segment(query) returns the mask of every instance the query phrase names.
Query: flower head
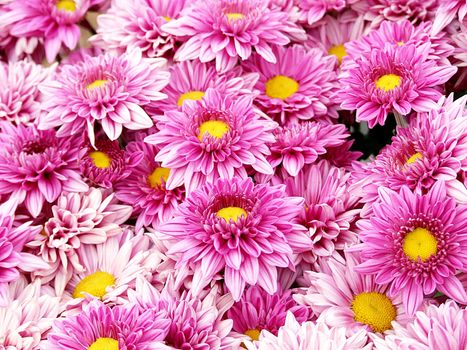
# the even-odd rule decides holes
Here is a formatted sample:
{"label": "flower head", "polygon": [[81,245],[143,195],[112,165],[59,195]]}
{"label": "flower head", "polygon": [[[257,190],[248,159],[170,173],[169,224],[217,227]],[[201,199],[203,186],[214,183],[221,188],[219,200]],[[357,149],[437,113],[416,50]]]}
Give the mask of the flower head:
{"label": "flower head", "polygon": [[310,25],[313,25],[324,17],[327,11],[341,11],[346,8],[347,3],[355,2],[355,0],[303,0],[298,3],[300,14],[300,19],[306,22]]}

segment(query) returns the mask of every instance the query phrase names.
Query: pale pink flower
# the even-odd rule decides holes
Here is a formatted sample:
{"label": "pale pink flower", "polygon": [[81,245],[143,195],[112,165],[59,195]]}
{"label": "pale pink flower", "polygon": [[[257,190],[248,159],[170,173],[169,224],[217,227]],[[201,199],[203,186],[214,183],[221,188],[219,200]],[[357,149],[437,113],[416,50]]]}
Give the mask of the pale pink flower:
{"label": "pale pink flower", "polygon": [[433,35],[436,35],[455,19],[457,14],[457,19],[462,24],[467,13],[467,2],[464,0],[442,0],[444,1],[439,1],[439,5],[434,18],[432,31]]}

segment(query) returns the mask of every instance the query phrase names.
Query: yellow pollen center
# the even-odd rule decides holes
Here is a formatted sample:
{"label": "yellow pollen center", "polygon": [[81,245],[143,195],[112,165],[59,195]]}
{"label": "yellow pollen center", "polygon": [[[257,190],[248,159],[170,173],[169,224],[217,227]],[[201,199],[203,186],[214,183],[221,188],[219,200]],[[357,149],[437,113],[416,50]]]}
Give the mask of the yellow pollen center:
{"label": "yellow pollen center", "polygon": [[163,181],[166,182],[170,174],[170,168],[158,167],[148,176],[148,181],[151,187],[155,188],[161,186]]}
{"label": "yellow pollen center", "polygon": [[93,82],[87,85],[86,88],[89,90],[91,90],[102,87],[103,86],[107,83],[107,80],[104,80],[98,79]]}
{"label": "yellow pollen center", "polygon": [[85,297],[84,292],[99,298],[100,300],[106,293],[107,287],[113,286],[115,283],[115,276],[106,272],[98,271],[82,279],[77,285],[73,293],[73,298],[81,298]]}
{"label": "yellow pollen center", "polygon": [[220,209],[216,214],[218,217],[223,218],[228,223],[231,219],[232,220],[237,223],[238,218],[242,216],[247,217],[247,213],[243,208],[239,207],[227,207]]}
{"label": "yellow pollen center", "polygon": [[226,16],[227,17],[229,21],[235,21],[239,19],[243,19],[245,17],[244,14],[240,13],[227,13]]}
{"label": "yellow pollen center", "polygon": [[375,84],[377,88],[386,92],[395,89],[395,88],[400,86],[401,81],[401,77],[397,75],[393,74],[385,74],[376,80]]}
{"label": "yellow pollen center", "polygon": [[101,337],[103,338],[99,338],[93,343],[89,346],[88,350],[119,350],[119,345],[118,340],[111,338]]}
{"label": "yellow pollen center", "polygon": [[402,41],[398,41],[397,44],[399,46],[403,46],[405,43]]}
{"label": "yellow pollen center", "polygon": [[94,151],[90,153],[89,152],[89,156],[92,160],[95,166],[102,169],[110,167],[112,159],[105,153],[100,151]]}
{"label": "yellow pollen center", "polygon": [[74,1],[72,0],[60,0],[56,2],[56,7],[58,10],[70,12],[75,12],[76,10],[76,5]]}
{"label": "yellow pollen center", "polygon": [[259,340],[260,332],[260,330],[256,329],[250,329],[245,332],[245,335],[249,336],[252,340],[257,341]]}
{"label": "yellow pollen center", "polygon": [[355,321],[365,324],[371,327],[373,332],[383,332],[392,328],[391,321],[395,320],[397,315],[396,309],[389,298],[384,294],[376,292],[362,292],[354,297],[351,306],[354,316]]}
{"label": "yellow pollen center", "polygon": [[206,133],[213,137],[220,139],[221,138],[230,130],[229,125],[224,122],[216,120],[210,120],[205,122],[203,122],[199,127],[199,131],[198,138],[201,142],[203,137]]}
{"label": "yellow pollen center", "polygon": [[415,162],[419,159],[422,159],[423,157],[421,153],[418,152],[416,153],[409,158],[407,159],[406,164],[409,165]]}
{"label": "yellow pollen center", "polygon": [[337,57],[339,64],[342,62],[343,56],[344,58],[347,54],[345,47],[341,44],[342,45],[335,45],[331,47],[328,51],[329,54]]}
{"label": "yellow pollen center", "polygon": [[205,93],[206,92],[200,91],[189,91],[189,92],[182,94],[179,98],[177,102],[177,104],[180,108],[182,106],[185,100],[191,100],[198,101],[202,99],[204,97]]}
{"label": "yellow pollen center", "polygon": [[403,251],[407,257],[416,262],[419,258],[423,261],[425,261],[438,252],[437,241],[434,235],[429,231],[427,229],[418,227],[414,230],[410,232],[405,236],[403,244]]}
{"label": "yellow pollen center", "polygon": [[299,87],[298,82],[293,79],[286,76],[281,75],[277,75],[266,82],[265,87],[265,91],[267,96],[271,98],[285,99],[291,96],[298,91]]}
{"label": "yellow pollen center", "polygon": [[169,16],[163,16],[164,19],[168,22],[172,20]]}

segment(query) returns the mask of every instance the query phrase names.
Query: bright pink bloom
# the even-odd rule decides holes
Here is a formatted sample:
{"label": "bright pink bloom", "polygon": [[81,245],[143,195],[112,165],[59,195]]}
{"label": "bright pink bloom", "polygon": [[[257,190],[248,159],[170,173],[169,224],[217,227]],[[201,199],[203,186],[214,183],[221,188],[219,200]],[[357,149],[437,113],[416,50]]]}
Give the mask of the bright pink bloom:
{"label": "bright pink bloom", "polygon": [[293,254],[301,252],[309,246],[304,228],[296,223],[296,217],[303,202],[301,197],[286,197],[283,186],[254,185],[251,179],[242,180],[234,178],[230,180],[219,179],[213,184],[208,184],[192,193],[178,208],[174,218],[158,229],[168,239],[174,238],[167,255],[176,256],[178,266],[191,265],[195,271],[193,279],[193,291],[198,291],[209,283],[215,274],[224,269],[225,287],[231,292],[235,300],[240,299],[246,284],[258,285],[271,294],[277,290],[277,267],[293,267]]}
{"label": "bright pink bloom", "polygon": [[250,166],[257,171],[263,174],[273,174],[273,169],[264,157],[270,154],[267,144],[273,142],[274,138],[271,131],[277,124],[259,116],[252,105],[252,98],[248,96],[233,97],[223,95],[213,89],[208,89],[204,98],[200,101],[186,101],[183,105],[181,111],[177,110],[169,111],[159,118],[157,125],[159,131],[147,137],[144,141],[161,147],[154,160],[161,163],[162,167],[171,169],[166,184],[166,188],[171,190],[184,184],[188,193],[207,182],[212,182],[219,178],[230,179],[234,177],[247,178],[246,166]]}
{"label": "bright pink bloom", "polygon": [[424,296],[438,290],[452,299],[461,303],[467,304],[467,294],[456,275],[457,271],[467,271],[467,228],[465,224],[467,217],[467,206],[456,206],[455,201],[447,197],[444,182],[439,181],[424,195],[413,194],[406,186],[402,187],[399,193],[381,187],[379,193],[381,202],[373,205],[374,216],[356,222],[360,230],[359,237],[363,242],[353,249],[360,250],[363,263],[356,267],[357,271],[363,274],[374,274],[376,284],[390,284],[389,297],[401,295],[406,312],[412,315],[421,304]]}
{"label": "bright pink bloom", "polygon": [[320,20],[325,16],[326,12],[337,11],[341,11],[345,9],[348,3],[353,3],[359,0],[303,0],[297,2],[298,4],[300,16],[300,20],[306,22],[310,25],[314,24]]}
{"label": "bright pink bloom", "polygon": [[457,19],[462,24],[467,13],[467,2],[464,0],[450,0],[448,1],[439,1],[440,3],[435,15],[432,32],[434,36],[439,33],[442,29],[452,22],[457,14]]}
{"label": "bright pink bloom", "polygon": [[253,49],[268,62],[276,63],[276,57],[272,49],[273,47],[287,45],[291,40],[291,36],[301,41],[306,39],[305,32],[289,19],[289,15],[277,8],[268,8],[269,0],[203,0],[196,2],[182,13],[181,17],[162,26],[163,30],[175,36],[189,38],[176,53],[174,59],[180,61],[198,59],[202,62],[216,61],[216,69],[221,72],[225,72],[233,68],[239,59],[246,60],[251,56]]}
{"label": "bright pink bloom", "polygon": [[60,128],[57,133],[58,137],[74,135],[86,128],[91,144],[95,145],[95,134],[94,129],[96,121],[100,125],[110,140],[116,140],[122,132],[123,127],[133,130],[145,129],[152,126],[153,122],[141,106],[145,106],[151,101],[161,100],[167,96],[159,91],[169,82],[169,73],[163,69],[166,63],[165,59],[148,59],[142,58],[140,50],[136,50],[119,57],[112,56],[107,54],[96,57],[85,56],[84,61],[74,65],[65,65],[55,79],[41,86],[45,101],[43,107],[48,113],[40,119],[38,126],[42,129]]}

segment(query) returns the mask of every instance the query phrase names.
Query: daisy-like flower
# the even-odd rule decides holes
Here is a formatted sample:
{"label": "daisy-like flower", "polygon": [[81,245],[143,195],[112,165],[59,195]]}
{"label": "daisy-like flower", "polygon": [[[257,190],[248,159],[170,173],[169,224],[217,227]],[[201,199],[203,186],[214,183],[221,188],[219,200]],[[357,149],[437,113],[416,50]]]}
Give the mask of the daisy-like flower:
{"label": "daisy-like flower", "polygon": [[120,0],[112,2],[110,8],[103,14],[97,17],[97,34],[89,40],[93,43],[105,50],[121,54],[128,50],[139,48],[145,57],[161,57],[174,47],[174,37],[161,29],[162,25],[169,22],[179,16],[183,8],[192,0],[164,0],[160,1],[152,0]]}
{"label": "daisy-like flower", "polygon": [[157,348],[157,342],[162,347],[162,342],[168,330],[169,322],[164,312],[157,312],[150,310],[143,311],[136,305],[129,305],[110,307],[99,301],[95,300],[86,306],[80,314],[56,320],[53,325],[52,331],[48,334],[47,341],[43,342],[41,349],[46,350],[63,350],[67,349],[86,350],[108,350],[129,349],[148,350]]}
{"label": "daisy-like flower", "polygon": [[59,296],[74,270],[83,271],[82,262],[76,252],[84,245],[93,245],[105,242],[107,238],[120,234],[122,230],[119,225],[125,222],[129,217],[132,211],[130,206],[117,204],[114,195],[99,189],[91,188],[87,193],[63,193],[52,208],[52,215],[45,223],[42,231],[38,234],[27,245],[46,262],[51,265],[47,271],[41,271],[39,274],[45,282],[55,278],[56,291]]}
{"label": "daisy-like flower", "polygon": [[147,105],[151,101],[161,100],[167,96],[159,91],[169,82],[169,73],[163,69],[166,63],[165,59],[150,59],[142,58],[140,50],[135,50],[118,57],[106,54],[95,57],[85,56],[84,61],[74,65],[65,65],[55,79],[43,84],[40,88],[44,95],[45,102],[42,107],[48,112],[39,119],[39,128],[44,129],[59,127],[58,136],[70,136],[81,132],[86,127],[91,144],[95,145],[94,123],[98,122],[110,140],[116,140],[122,132],[123,127],[133,130],[145,129],[152,126],[153,122],[141,106]]}
{"label": "daisy-like flower", "polygon": [[331,327],[343,327],[347,329],[347,334],[352,334],[363,328],[368,332],[385,333],[393,328],[393,320],[405,325],[410,318],[405,313],[400,297],[393,298],[388,296],[389,284],[378,285],[373,276],[362,275],[356,272],[355,268],[361,261],[358,255],[345,252],[345,264],[332,258],[323,261],[319,266],[320,272],[305,271],[301,284],[308,288],[306,294],[297,294],[293,297],[300,303],[309,306],[318,317],[318,321],[322,321]]}
{"label": "daisy-like flower", "polygon": [[251,56],[253,49],[268,62],[276,63],[276,57],[272,49],[273,47],[287,45],[290,41],[291,36],[300,40],[305,40],[306,36],[303,30],[290,20],[288,13],[281,11],[278,7],[268,8],[269,0],[204,0],[196,2],[183,13],[181,17],[162,26],[163,30],[175,36],[190,38],[177,50],[174,59],[180,61],[198,59],[202,62],[216,61],[216,69],[221,72],[225,72],[233,68],[239,59],[246,60]]}
{"label": "daisy-like flower", "polygon": [[143,136],[134,141],[129,143],[126,148],[127,154],[131,157],[136,154],[144,153],[144,158],[136,167],[132,169],[130,176],[116,185],[116,195],[119,200],[132,206],[134,215],[137,215],[136,228],[138,230],[143,226],[151,226],[155,227],[171,218],[176,208],[185,199],[185,192],[182,186],[170,190],[166,188],[166,182],[170,173],[170,169],[162,167],[160,163],[154,161],[154,158],[158,151],[157,147],[148,144],[143,141]]}
{"label": "daisy-like flower", "polygon": [[5,120],[17,124],[28,124],[34,122],[40,110],[40,104],[42,99],[42,95],[38,89],[38,85],[48,79],[52,70],[44,68],[31,62],[23,61],[11,62],[8,64],[0,62],[0,120]]}
{"label": "daisy-like flower", "polygon": [[303,0],[298,2],[297,3],[299,8],[300,20],[307,22],[310,26],[314,24],[323,18],[328,11],[336,11],[338,12],[344,10],[348,4],[354,3],[359,0]]}
{"label": "daisy-like flower", "polygon": [[457,19],[462,24],[467,13],[467,2],[464,0],[451,0],[449,1],[441,1],[437,9],[433,23],[432,35],[436,35],[448,25],[448,24],[452,22],[457,14]]}
{"label": "daisy-like flower", "polygon": [[308,308],[298,304],[293,300],[290,290],[284,292],[279,290],[271,296],[259,287],[254,286],[247,289],[241,299],[228,310],[227,317],[233,320],[233,330],[241,334],[244,334],[253,340],[258,340],[262,330],[266,330],[277,336],[278,329],[284,325],[288,310],[293,313],[297,321],[301,323],[308,320],[310,312]]}
{"label": "daisy-like flower", "polygon": [[271,63],[265,60],[259,55],[253,55],[252,59],[244,64],[246,70],[259,73],[260,77],[255,87],[261,93],[255,100],[268,115],[275,116],[283,123],[294,122],[298,120],[319,119],[331,120],[338,117],[336,104],[333,96],[336,91],[337,79],[334,70],[335,60],[331,57],[326,55],[318,49],[307,50],[299,46],[273,49],[277,59],[277,63]]}
{"label": "daisy-like flower", "polygon": [[421,304],[424,296],[439,290],[450,298],[461,303],[467,304],[467,294],[456,274],[458,270],[465,272],[467,268],[467,228],[465,224],[467,217],[467,206],[457,205],[454,200],[447,197],[444,182],[438,181],[425,195],[413,194],[405,185],[398,193],[386,188],[379,188],[380,202],[373,205],[374,215],[368,219],[362,219],[356,223],[360,230],[359,237],[363,242],[352,249],[361,250],[362,263],[355,268],[359,273],[375,275],[375,283],[391,285],[388,293],[390,297],[401,295],[405,310],[411,316]]}
{"label": "daisy-like flower", "polygon": [[214,184],[208,184],[192,193],[178,208],[174,218],[159,228],[161,235],[174,240],[169,249],[168,255],[176,256],[178,266],[191,265],[195,272],[193,278],[193,289],[195,293],[209,283],[215,274],[224,269],[224,278],[226,287],[232,294],[235,300],[239,300],[246,284],[253,285],[257,284],[270,294],[277,291],[277,267],[293,267],[293,254],[301,252],[309,246],[309,240],[303,227],[295,223],[304,199],[297,197],[286,197],[284,186],[254,185],[251,179],[243,179],[234,178],[231,180],[218,179]]}
{"label": "daisy-like flower", "polygon": [[254,344],[250,342],[244,342],[248,350],[293,350],[302,349],[325,350],[368,350],[372,349],[371,343],[367,344],[368,340],[366,332],[361,330],[350,336],[346,336],[346,329],[342,327],[329,328],[325,323],[314,323],[310,321],[306,322],[300,324],[295,318],[292,312],[288,312],[286,319],[285,325],[280,328],[277,335],[264,331],[261,335],[259,341]]}
{"label": "daisy-like flower", "polygon": [[426,44],[417,48],[415,45],[387,46],[383,49],[365,52],[353,62],[357,65],[344,72],[340,80],[341,88],[339,96],[342,102],[341,107],[348,110],[357,110],[357,121],[367,121],[371,129],[377,124],[383,125],[389,113],[393,111],[403,115],[409,114],[412,109],[418,112],[427,112],[436,107],[436,103],[441,96],[440,87],[456,73],[457,67],[441,64],[427,59],[430,49],[430,44]]}
{"label": "daisy-like flower", "polygon": [[2,146],[0,150],[0,195],[9,196],[10,200],[18,204],[23,202],[33,217],[37,217],[41,211],[44,201],[51,203],[55,201],[62,191],[75,192],[87,191],[88,187],[81,179],[77,161],[77,151],[74,139],[57,138],[55,130],[39,131],[35,125],[27,126],[21,125],[15,126],[6,122],[0,125],[0,142]]}
{"label": "daisy-like flower", "polygon": [[28,38],[35,37],[42,39],[48,61],[53,63],[62,46],[72,50],[76,47],[80,37],[80,28],[78,24],[94,1],[90,0],[26,0],[22,1],[12,1],[5,5],[6,12],[0,16],[0,24],[9,25],[9,32],[11,36],[20,38],[24,37]]}
{"label": "daisy-like flower", "polygon": [[160,149],[155,158],[156,162],[161,162],[161,166],[170,169],[170,173],[166,181],[166,188],[171,190],[184,184],[188,193],[207,182],[212,182],[218,178],[247,178],[246,166],[250,166],[259,173],[271,175],[274,171],[265,158],[270,152],[266,144],[274,142],[274,137],[271,131],[277,124],[272,121],[260,118],[252,104],[252,98],[248,96],[233,97],[224,95],[213,89],[208,89],[204,98],[200,101],[187,101],[183,104],[182,109],[169,111],[159,118],[157,125],[160,131],[146,137],[145,141],[151,144],[157,145]]}

